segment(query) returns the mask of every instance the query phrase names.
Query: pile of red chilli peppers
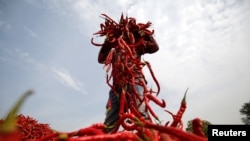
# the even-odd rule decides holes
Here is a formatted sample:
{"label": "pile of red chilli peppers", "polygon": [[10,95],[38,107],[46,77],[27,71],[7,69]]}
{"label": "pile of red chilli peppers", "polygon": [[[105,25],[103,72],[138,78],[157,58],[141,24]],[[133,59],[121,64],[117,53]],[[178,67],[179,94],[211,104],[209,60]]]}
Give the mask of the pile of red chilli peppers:
{"label": "pile of red chilli peppers", "polygon": [[[25,99],[32,92],[27,92],[17,103],[5,119],[0,120],[0,141],[54,141],[58,140],[73,141],[135,141],[208,141],[202,130],[202,121],[198,118],[195,119],[193,123],[193,133],[187,132],[183,130],[182,117],[186,107],[186,97],[187,89],[182,100],[181,105],[176,115],[168,110],[164,110],[173,117],[173,121],[162,124],[159,118],[152,108],[149,102],[153,103],[162,108],[166,108],[166,102],[162,99],[158,99],[157,97],[160,92],[160,86],[148,61],[143,60],[143,61],[137,59],[134,55],[135,48],[146,42],[143,38],[137,39],[134,38],[133,33],[135,31],[145,34],[153,35],[155,30],[148,30],[152,22],[142,23],[137,23],[135,18],[124,17],[122,13],[119,23],[116,22],[108,16],[104,14],[100,14],[106,21],[100,25],[101,30],[93,34],[106,37],[106,41],[112,43],[116,42],[118,44],[109,53],[104,65],[107,73],[106,82],[111,89],[115,91],[111,82],[111,80],[117,79],[115,82],[125,86],[122,88],[122,92],[120,96],[120,104],[119,119],[111,133],[104,133],[106,126],[102,123],[97,123],[93,124],[88,127],[80,129],[76,131],[68,132],[64,133],[52,130],[47,124],[41,124],[30,117],[27,117],[23,115],[17,115],[18,110]],[[149,120],[145,120],[139,113],[135,104],[135,99],[129,97],[126,86],[128,83],[132,86],[136,84],[141,85],[144,89],[144,95],[142,99],[133,89],[132,91],[137,100],[139,99],[140,103],[145,103],[147,112],[149,113]],[[145,84],[139,81],[135,81],[135,75],[139,72],[134,72],[135,68],[143,68],[145,65],[148,69],[157,87],[157,91],[152,90],[152,88],[148,88]],[[116,54],[119,53],[118,60],[114,63],[112,63],[113,57],[118,55]],[[101,46],[103,44],[95,43],[92,37],[91,43],[96,46]],[[129,42],[124,40],[124,36],[129,37]],[[140,72],[142,76],[144,72]]]}

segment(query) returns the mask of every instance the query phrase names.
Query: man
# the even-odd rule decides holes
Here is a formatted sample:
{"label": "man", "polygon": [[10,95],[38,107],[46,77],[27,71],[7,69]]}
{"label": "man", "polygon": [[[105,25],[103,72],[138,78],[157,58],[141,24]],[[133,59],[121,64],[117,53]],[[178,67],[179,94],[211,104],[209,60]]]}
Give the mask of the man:
{"label": "man", "polygon": [[[116,81],[117,80],[122,78],[113,78],[113,86],[115,87],[115,91],[111,89],[109,93],[109,98],[106,107],[108,109],[106,113],[106,117],[104,123],[108,127],[106,131],[107,132],[113,131],[112,130],[115,125],[115,124],[119,119],[120,101],[121,87],[124,87],[119,85],[121,85],[122,84],[117,84]],[[134,38],[136,42],[143,38],[144,42],[138,46],[136,48],[133,55],[137,58],[136,59],[140,60],[142,55],[147,54],[151,54],[157,52],[159,49],[159,47],[152,35],[145,34],[142,32],[137,31],[133,33]],[[98,57],[98,61],[100,64],[104,64],[108,55],[109,55],[109,52],[117,46],[118,42],[117,40],[113,42],[109,42],[107,38],[99,51]],[[139,103],[139,100],[136,100],[136,104],[139,106],[138,109],[139,113],[146,119],[148,118],[148,114],[146,110],[145,105],[144,103]],[[140,85],[134,84],[134,89],[138,94],[142,99],[144,92],[144,88]],[[140,74],[141,70],[137,70],[134,72],[138,72],[138,74],[136,74],[135,81],[144,80],[140,82],[142,82],[146,84],[146,79],[145,81],[144,75]],[[124,41],[129,42],[129,37],[124,37]],[[116,64],[116,59],[112,59],[112,64]],[[131,91],[131,88],[128,88],[128,91]],[[115,55],[119,55],[119,52],[118,54]],[[143,68],[138,67],[141,69]]]}

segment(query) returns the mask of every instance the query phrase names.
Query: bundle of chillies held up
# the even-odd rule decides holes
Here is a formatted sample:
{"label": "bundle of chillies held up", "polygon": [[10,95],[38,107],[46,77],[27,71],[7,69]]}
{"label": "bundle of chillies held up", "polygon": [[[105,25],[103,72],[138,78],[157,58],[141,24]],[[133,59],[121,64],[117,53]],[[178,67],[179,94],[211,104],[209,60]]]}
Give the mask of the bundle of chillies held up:
{"label": "bundle of chillies held up", "polygon": [[[136,57],[136,48],[140,46],[146,42],[142,36],[153,35],[154,30],[150,31],[148,28],[151,26],[151,22],[147,22],[146,24],[140,23],[137,24],[135,18],[124,18],[122,13],[119,23],[117,23],[105,14],[101,14],[105,19],[105,23],[100,25],[101,29],[93,35],[106,36],[106,44],[112,44],[113,48],[109,53],[104,63],[104,67],[106,67],[107,76],[106,81],[107,83],[116,94],[117,94],[115,86],[122,87],[120,105],[120,109],[119,116],[122,117],[125,111],[130,111],[139,118],[142,117],[137,110],[140,105],[144,102],[149,113],[158,121],[160,120],[149,104],[150,100],[151,101],[163,108],[167,105],[164,100],[159,100],[155,97],[160,93],[160,86],[148,61],[142,61]],[[151,89],[147,89],[146,83],[144,83],[144,79],[135,79],[138,75],[144,77],[142,70],[143,66],[147,66],[155,83],[157,87],[157,91],[155,92]],[[144,90],[144,96],[145,97],[141,98],[134,88],[135,84],[142,86]],[[131,88],[134,96],[136,97],[136,99],[131,97],[131,95],[127,90],[127,86]],[[98,46],[102,46],[103,44],[94,43],[92,37],[91,44]],[[136,100],[139,99],[140,103],[137,108],[135,106]],[[136,38],[133,36],[136,34],[144,34]],[[113,85],[109,82],[113,79]],[[131,102],[127,105],[126,101],[130,101]],[[149,116],[149,120],[152,121],[150,114]],[[128,100],[125,98],[131,98]],[[124,40],[128,38],[128,40]],[[152,94],[156,93],[156,95]],[[115,62],[112,61],[115,60]],[[112,71],[109,70],[112,69]]]}
{"label": "bundle of chillies held up", "polygon": [[[119,23],[116,22],[105,14],[100,14],[106,21],[100,25],[101,30],[93,34],[95,35],[102,36],[106,36],[106,42],[112,43],[116,42],[117,44],[115,48],[110,51],[104,65],[106,68],[107,75],[106,79],[107,84],[115,91],[114,86],[110,82],[112,77],[118,83],[122,85],[129,83],[132,86],[136,84],[141,85],[144,89],[144,98],[139,97],[135,90],[132,90],[134,94],[140,101],[142,104],[144,102],[149,113],[149,120],[145,120],[139,113],[138,108],[133,103],[135,99],[128,99],[131,103],[127,105],[127,88],[123,86],[122,90],[119,115],[120,117],[118,122],[116,123],[115,128],[111,133],[105,133],[106,124],[100,123],[95,123],[85,128],[70,132],[58,132],[56,131],[50,134],[43,135],[42,137],[34,139],[34,141],[60,140],[71,141],[126,141],[201,141],[208,141],[202,130],[202,121],[198,118],[194,119],[193,129],[193,133],[187,132],[183,130],[182,117],[186,109],[186,97],[187,89],[181,102],[177,115],[167,110],[164,110],[172,116],[173,120],[172,123],[168,122],[162,125],[159,118],[152,108],[149,102],[153,102],[154,103],[162,108],[166,108],[166,104],[164,100],[159,100],[157,97],[160,91],[160,86],[148,61],[138,61],[133,54],[134,54],[134,49],[144,43],[143,38],[137,39],[133,36],[133,32],[138,32],[141,34],[153,35],[155,31],[147,29],[151,26],[151,22],[144,23],[137,23],[135,18],[124,17],[122,13]],[[147,66],[157,87],[157,91],[153,91],[151,87],[149,90],[145,84],[135,80],[135,68],[138,68]],[[11,110],[12,116],[8,116],[3,124],[5,126],[0,126],[0,141],[6,141],[9,136],[11,141],[19,141],[24,140],[19,138],[13,138],[13,130],[9,130],[9,126],[13,126],[12,122],[15,122],[13,113]],[[112,64],[112,59],[119,52],[118,61]],[[92,37],[91,42],[94,46],[102,46],[102,44],[94,43],[93,39]],[[123,36],[129,37],[129,41],[124,40]],[[20,107],[20,101],[19,104],[15,107]],[[119,130],[121,126],[124,130]],[[140,72],[142,76],[144,72]]]}

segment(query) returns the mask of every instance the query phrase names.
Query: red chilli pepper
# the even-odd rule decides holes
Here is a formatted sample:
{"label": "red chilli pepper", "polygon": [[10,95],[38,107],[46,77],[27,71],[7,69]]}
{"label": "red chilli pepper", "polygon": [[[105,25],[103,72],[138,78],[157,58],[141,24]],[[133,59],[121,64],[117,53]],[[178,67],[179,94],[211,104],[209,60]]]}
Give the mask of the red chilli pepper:
{"label": "red chilli pepper", "polygon": [[150,21],[145,24],[141,23],[136,24],[139,26],[139,29],[145,29],[151,26],[152,23]]}
{"label": "red chilli pepper", "polygon": [[186,96],[188,89],[188,87],[185,92],[184,96],[182,100],[180,108],[177,114],[177,117],[181,119],[184,112],[185,112],[186,106]]}
{"label": "red chilli pepper", "polygon": [[136,109],[133,102],[131,102],[130,105],[130,109],[132,114],[133,114],[140,119],[142,116],[139,112],[137,108]]}
{"label": "red chilli pepper", "polygon": [[202,129],[203,125],[203,121],[201,119],[197,118],[195,118],[194,120],[193,118],[192,125],[193,133],[197,135],[202,137],[206,137]]}
{"label": "red chilli pepper", "polygon": [[118,42],[119,46],[124,47],[125,47],[129,54],[129,56],[133,58],[134,56],[130,48],[122,38],[122,37],[121,35],[118,39]]}
{"label": "red chilli pepper", "polygon": [[107,126],[103,123],[96,123],[91,126],[92,127],[98,129],[103,129]]}
{"label": "red chilli pepper", "polygon": [[100,130],[93,127],[89,127],[87,128],[86,128],[78,130],[77,135],[80,136],[93,135],[97,135],[104,134],[104,132]]}
{"label": "red chilli pepper", "polygon": [[121,98],[120,99],[120,103],[119,116],[122,116],[123,115],[125,110],[126,96],[126,90],[122,89]]}
{"label": "red chilli pepper", "polygon": [[121,124],[125,130],[131,130],[136,129],[137,125],[138,124],[132,124],[132,125],[128,123],[127,125],[126,122],[127,119],[133,122],[135,122],[137,119],[134,114],[131,114],[125,113],[121,116],[120,117],[117,123],[116,122],[114,129],[109,133],[113,133],[112,134],[117,132]]}
{"label": "red chilli pepper", "polygon": [[176,115],[175,115],[169,111],[165,110],[167,112],[172,115],[173,119],[173,121],[170,126],[175,127],[180,126],[181,129],[182,127],[182,122],[181,120],[186,108],[186,96],[188,89],[188,87],[185,92],[184,96],[182,100],[181,105]]}
{"label": "red chilli pepper", "polygon": [[91,43],[96,46],[102,46],[103,44],[94,43],[93,38],[91,38]]}
{"label": "red chilli pepper", "polygon": [[162,134],[163,133],[170,134],[168,135],[174,136],[181,140],[182,141],[182,140],[189,141],[207,141],[207,138],[201,137],[191,133],[185,132],[182,130],[174,127],[170,127],[159,125],[154,124],[149,122],[144,122],[144,127],[149,128],[150,128],[154,129],[158,131]]}
{"label": "red chilli pepper", "polygon": [[151,94],[147,94],[146,97],[150,100],[151,100],[158,105],[163,108],[165,108],[166,104],[164,100],[162,98],[162,101],[158,100],[156,97]]}
{"label": "red chilli pepper", "polygon": [[118,23],[117,23],[111,18],[105,14],[100,14],[103,16],[108,20],[115,24],[116,25],[118,25]]}
{"label": "red chilli pepper", "polygon": [[135,39],[134,38],[133,33],[129,32],[130,44],[134,44],[135,43]]}
{"label": "red chilli pepper", "polygon": [[146,107],[149,111],[152,116],[157,120],[159,121],[159,117],[157,115],[153,110],[152,108],[149,104],[149,103],[147,99],[145,99],[145,103]]}
{"label": "red chilli pepper", "polygon": [[153,79],[156,84],[158,90],[157,93],[157,97],[160,92],[160,85],[157,79],[156,80],[156,76],[155,76],[151,66],[149,62],[147,61],[145,61],[145,63],[148,68]]}
{"label": "red chilli pepper", "polygon": [[101,135],[89,136],[85,136],[76,138],[72,138],[66,140],[68,141],[112,141],[123,140],[134,141],[138,141],[139,139],[139,138],[136,134],[129,132],[120,132],[119,133],[111,134]]}

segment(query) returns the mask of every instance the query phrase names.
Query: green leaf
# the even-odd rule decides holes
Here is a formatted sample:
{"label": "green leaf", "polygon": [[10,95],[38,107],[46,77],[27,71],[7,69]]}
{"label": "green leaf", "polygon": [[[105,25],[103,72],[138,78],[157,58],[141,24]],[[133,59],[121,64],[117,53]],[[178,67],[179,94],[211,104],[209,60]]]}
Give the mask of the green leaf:
{"label": "green leaf", "polygon": [[29,96],[34,92],[31,90],[27,90],[29,91],[25,92],[22,96],[16,103],[12,108],[5,118],[4,121],[5,122],[1,125],[0,126],[0,132],[5,132],[5,133],[14,131],[16,129],[16,125],[15,125],[17,114],[21,107],[24,102],[28,96]]}

